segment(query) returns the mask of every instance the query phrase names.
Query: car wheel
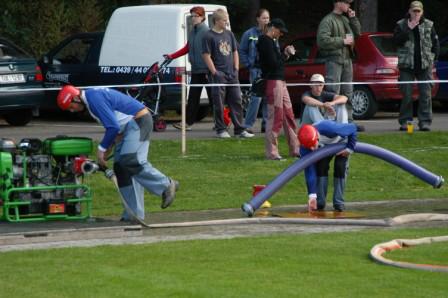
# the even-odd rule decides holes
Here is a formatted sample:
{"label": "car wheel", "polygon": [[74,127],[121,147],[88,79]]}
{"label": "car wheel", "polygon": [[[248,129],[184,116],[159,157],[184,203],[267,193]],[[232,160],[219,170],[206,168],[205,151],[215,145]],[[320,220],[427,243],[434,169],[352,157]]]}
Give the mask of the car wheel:
{"label": "car wheel", "polygon": [[355,86],[352,99],[353,115],[353,119],[369,119],[373,117],[376,112],[378,108],[377,102],[374,97],[370,90],[366,87],[362,86]]}
{"label": "car wheel", "polygon": [[4,118],[7,123],[13,126],[24,126],[30,122],[33,116],[32,115],[32,110],[15,110],[4,115]]}
{"label": "car wheel", "polygon": [[210,110],[210,106],[206,105],[202,106],[200,106],[197,113],[196,117],[196,121],[199,122],[209,115]]}

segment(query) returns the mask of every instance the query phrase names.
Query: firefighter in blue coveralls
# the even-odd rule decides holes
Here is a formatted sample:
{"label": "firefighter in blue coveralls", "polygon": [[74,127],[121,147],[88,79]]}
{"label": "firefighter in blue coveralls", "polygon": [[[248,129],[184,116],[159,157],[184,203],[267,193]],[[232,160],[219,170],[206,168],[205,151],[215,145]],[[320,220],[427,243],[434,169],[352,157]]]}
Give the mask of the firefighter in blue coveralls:
{"label": "firefighter in blue coveralls", "polygon": [[[143,104],[131,97],[112,89],[100,88],[81,90],[68,84],[62,88],[57,97],[58,106],[63,110],[67,110],[71,112],[79,112],[87,109],[92,117],[102,124],[106,130],[104,136],[97,149],[97,157],[99,165],[106,167],[107,156],[115,144],[114,159],[114,170],[122,196],[132,210],[140,219],[144,219],[144,188],[162,198],[161,208],[166,208],[173,202],[178,186],[178,182],[169,178],[151,165],[147,160],[151,134],[153,127],[152,117],[148,110]],[[125,210],[122,215],[122,221],[132,220]]]}
{"label": "firefighter in blue coveralls", "polygon": [[[334,169],[334,183],[333,206],[334,210],[339,212],[344,211],[344,194],[348,163],[348,157],[354,150],[356,144],[357,136],[356,124],[351,123],[347,124],[328,120],[323,120],[312,125],[306,124],[299,129],[298,136],[301,145],[300,150],[300,155],[303,156],[319,148],[320,144],[320,136],[331,138],[339,137],[341,141],[346,141],[346,148],[340,152],[336,154]],[[308,192],[308,205],[310,211],[317,210],[324,210],[326,202],[326,198],[328,186],[328,177],[329,165],[333,156],[329,156],[306,168],[305,175]]]}

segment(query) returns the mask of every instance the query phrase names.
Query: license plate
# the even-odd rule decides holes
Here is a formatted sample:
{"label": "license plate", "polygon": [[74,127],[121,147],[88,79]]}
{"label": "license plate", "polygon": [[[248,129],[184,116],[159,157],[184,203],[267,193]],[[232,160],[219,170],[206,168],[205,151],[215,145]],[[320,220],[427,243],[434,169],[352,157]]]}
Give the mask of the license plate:
{"label": "license plate", "polygon": [[18,83],[22,83],[26,82],[25,77],[23,74],[10,74],[6,75],[0,75],[0,84]]}

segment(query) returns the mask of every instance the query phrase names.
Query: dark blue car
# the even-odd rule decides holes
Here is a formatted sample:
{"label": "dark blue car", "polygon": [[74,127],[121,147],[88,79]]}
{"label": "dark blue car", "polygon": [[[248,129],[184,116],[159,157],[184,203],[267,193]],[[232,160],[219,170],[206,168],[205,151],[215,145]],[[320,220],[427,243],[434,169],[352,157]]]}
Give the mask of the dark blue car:
{"label": "dark blue car", "polygon": [[0,38],[0,113],[8,124],[18,126],[26,125],[32,118],[33,114],[37,114],[41,106],[45,104],[44,92],[38,89],[42,89],[42,75],[35,59],[11,42],[3,38]]}
{"label": "dark blue car", "polygon": [[[439,80],[448,80],[448,36],[440,40],[440,53],[438,61],[436,64],[437,73]],[[441,83],[436,97],[443,105],[448,106],[448,83]]]}

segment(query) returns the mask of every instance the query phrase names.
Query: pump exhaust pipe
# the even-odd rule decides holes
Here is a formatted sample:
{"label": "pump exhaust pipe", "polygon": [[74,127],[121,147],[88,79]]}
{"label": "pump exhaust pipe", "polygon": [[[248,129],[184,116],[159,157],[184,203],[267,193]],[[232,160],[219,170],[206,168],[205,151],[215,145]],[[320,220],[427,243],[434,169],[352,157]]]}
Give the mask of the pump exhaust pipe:
{"label": "pump exhaust pipe", "polygon": [[91,161],[87,160],[82,163],[81,168],[82,173],[88,175],[88,174],[92,174],[96,172],[100,169],[99,165]]}

